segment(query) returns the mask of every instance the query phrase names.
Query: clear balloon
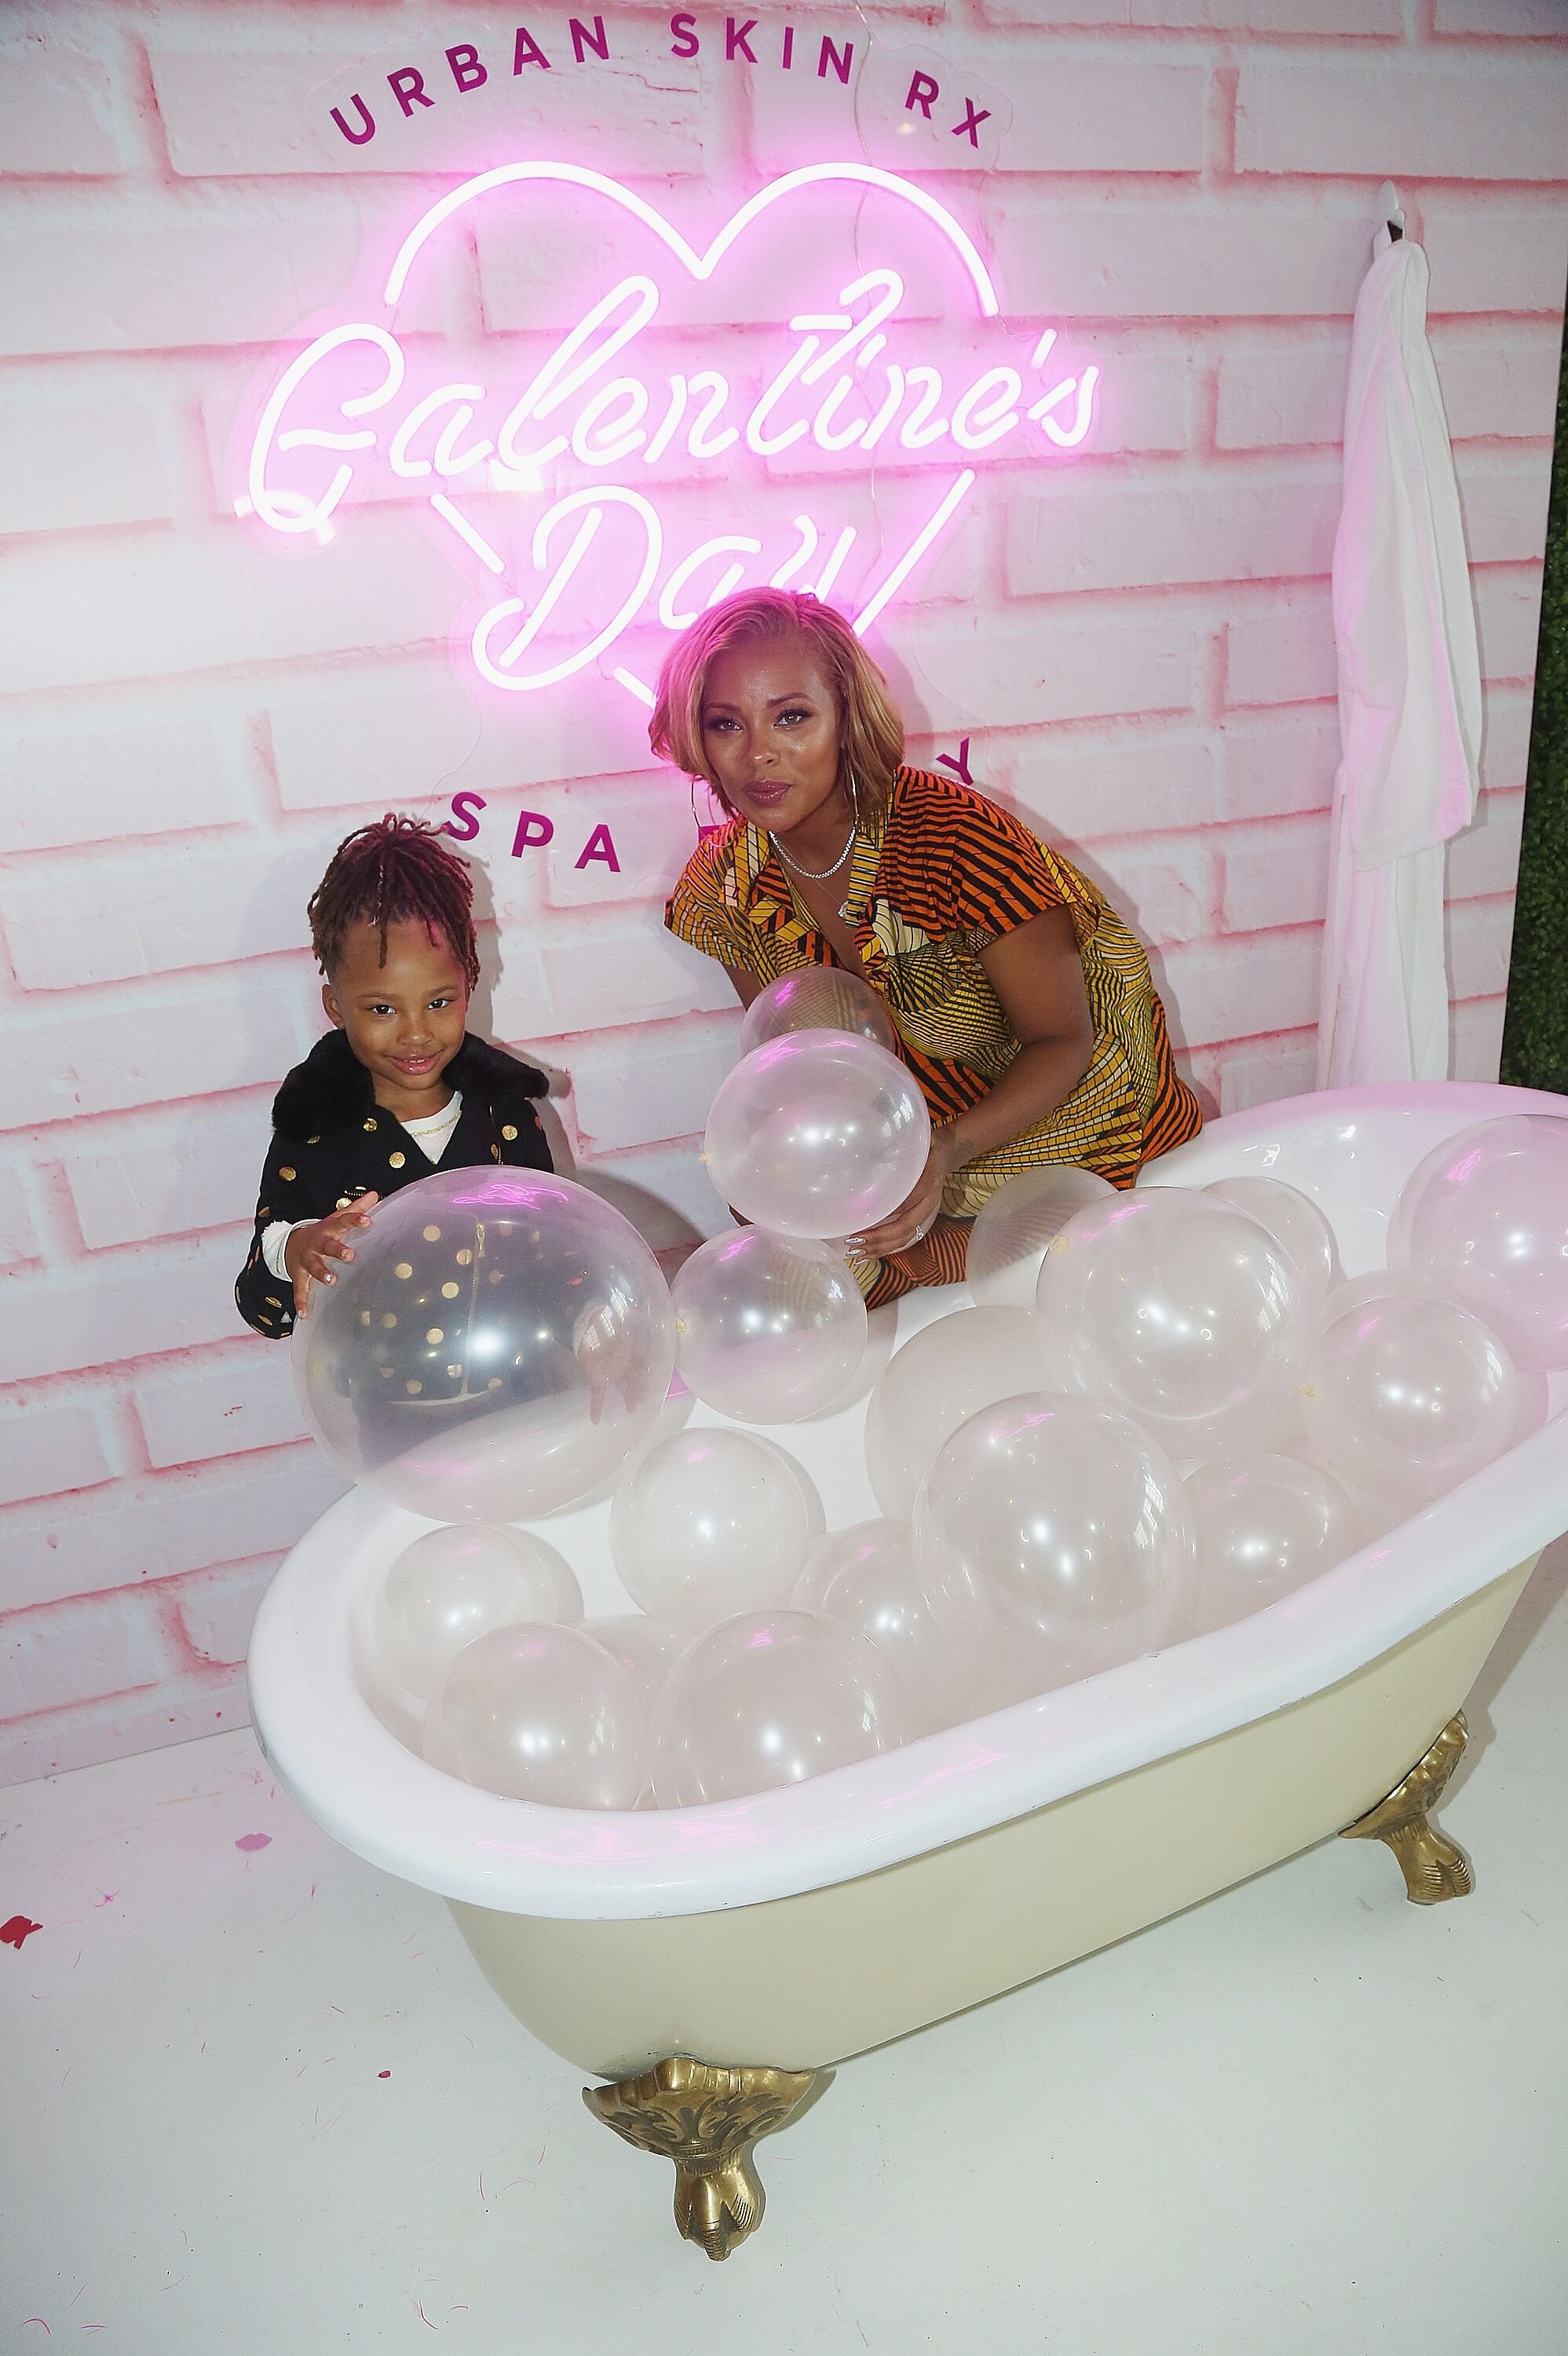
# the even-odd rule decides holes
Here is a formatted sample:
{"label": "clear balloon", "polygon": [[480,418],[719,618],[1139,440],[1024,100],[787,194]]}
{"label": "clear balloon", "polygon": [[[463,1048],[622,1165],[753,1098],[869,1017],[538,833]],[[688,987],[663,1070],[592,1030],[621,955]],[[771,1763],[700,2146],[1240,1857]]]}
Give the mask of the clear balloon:
{"label": "clear balloon", "polygon": [[773,1038],[807,1029],[826,1029],[859,1033],[895,1054],[899,1036],[888,1008],[868,982],[839,967],[813,964],[783,976],[759,992],[745,1012],[739,1039],[742,1056]]}
{"label": "clear balloon", "polygon": [[628,1613],[585,1622],[584,1632],[603,1647],[629,1676],[645,1714],[649,1713],[672,1668],[692,1641],[690,1631],[641,1613]]}
{"label": "clear balloon", "polygon": [[792,1603],[828,1571],[818,1608],[824,1617],[855,1630],[870,1640],[896,1668],[924,1731],[957,1723],[987,1707],[993,1670],[1000,1670],[976,1644],[957,1643],[953,1629],[937,1619],[916,1567],[910,1525],[874,1519],[831,1535],[819,1545],[796,1586]]}
{"label": "clear balloon", "polygon": [[795,1420],[827,1408],[851,1382],[865,1354],[869,1324],[863,1297],[842,1256],[824,1244],[776,1237],[751,1226],[710,1239],[683,1263],[673,1282],[677,1366],[688,1387],[709,1406],[740,1422],[766,1425]]}
{"label": "clear balloon", "polygon": [[1076,1215],[1054,1238],[1041,1267],[1037,1300],[1048,1353],[1070,1367],[1075,1388],[1124,1411],[1180,1460],[1274,1445],[1287,1427],[1311,1326],[1304,1284],[1290,1259],[1255,1220],[1197,1191],[1158,1188],[1130,1193]]}
{"label": "clear balloon", "polygon": [[483,1633],[521,1621],[573,1623],[582,1619],[582,1598],[575,1578],[553,1550],[541,1549],[521,1533],[471,1523],[426,1532],[396,1558],[372,1606],[372,1642],[379,1665],[405,1692],[423,1699],[432,1694],[458,1653]]}
{"label": "clear balloon", "polygon": [[998,1616],[1023,1649],[1019,1674],[1035,1690],[1113,1665],[1162,1645],[1190,1611],[1195,1547],[1189,1508],[1176,1469],[1162,1451],[1123,1414],[1086,1400],[1038,1391],[988,1407],[965,1423],[943,1447],[922,1494],[914,1525],[917,1561],[939,1618],[967,1623],[976,1601]]}
{"label": "clear balloon", "polygon": [[1462,1482],[1512,1446],[1521,1427],[1526,1403],[1520,1381],[1506,1347],[1489,1327],[1465,1308],[1436,1294],[1423,1296],[1403,1287],[1344,1307],[1320,1325],[1303,1378],[1300,1419],[1309,1453],[1386,1523],[1391,1505],[1401,1518]]}
{"label": "clear balloon", "polygon": [[823,1239],[852,1237],[878,1224],[902,1205],[923,1173],[930,1149],[930,1119],[919,1085],[904,1065],[872,1041],[846,1033],[811,1030],[776,1038],[747,1055],[723,1080],[713,1102],[704,1145],[709,1174],[723,1198],[752,1223],[784,1236]]}
{"label": "clear balloon", "polygon": [[920,1730],[916,1714],[891,1663],[864,1635],[819,1615],[790,1610],[749,1612],[725,1622],[691,1646],[672,1673],[654,1709],[650,1752],[655,1799],[664,1807],[728,1800],[794,1783],[897,1747]]}
{"label": "clear balloon", "polygon": [[528,1623],[492,1631],[458,1654],[426,1711],[423,1745],[426,1761],[443,1771],[503,1796],[564,1807],[629,1809],[635,1804],[644,1780],[646,1738],[645,1713],[627,1671],[581,1629]]}
{"label": "clear balloon", "polygon": [[1285,1252],[1300,1278],[1309,1310],[1318,1307],[1339,1278],[1339,1266],[1335,1234],[1325,1214],[1307,1194],[1284,1182],[1261,1174],[1243,1174],[1212,1182],[1202,1190],[1209,1196],[1256,1220]]}
{"label": "clear balloon", "polygon": [[379,1205],[334,1285],[313,1286],[309,1315],[295,1328],[295,1380],[309,1427],[342,1471],[417,1512],[444,1522],[527,1520],[583,1498],[613,1473],[659,1414],[674,1367],[674,1321],[667,1285],[651,1251],[624,1217],[581,1186],[552,1175],[515,1169],[438,1171]]}
{"label": "clear balloon", "polygon": [[981,1305],[1032,1311],[1035,1306],[1040,1267],[1053,1237],[1071,1216],[1117,1191],[1099,1174],[1070,1164],[1052,1164],[1020,1172],[1005,1182],[984,1204],[976,1219],[967,1245],[966,1277],[975,1301]]}
{"label": "clear balloon", "polygon": [[1231,1624],[1273,1603],[1343,1560],[1364,1542],[1368,1534],[1362,1517],[1339,1483],[1316,1466],[1279,1454],[1217,1459],[1196,1469],[1184,1483],[1197,1539],[1199,1567],[1195,1604],[1187,1633],[1197,1634]]}
{"label": "clear balloon", "polygon": [[610,1543],[616,1569],[631,1598],[643,1611],[695,1632],[740,1612],[784,1603],[821,1527],[819,1501],[804,1470],[766,1440],[722,1428],[691,1428],[655,1445],[633,1466],[614,1494],[610,1515]]}
{"label": "clear balloon", "polygon": [[978,1409],[997,1400],[1042,1387],[1048,1376],[1035,1319],[1021,1310],[987,1307],[953,1312],[925,1326],[895,1352],[868,1402],[864,1437],[866,1462],[871,1487],[883,1514],[897,1520],[910,1517],[921,1485],[946,1440]]}
{"label": "clear balloon", "polygon": [[1389,1264],[1458,1295],[1491,1325],[1520,1368],[1568,1370],[1568,1118],[1525,1115],[1478,1124],[1445,1141],[1419,1164],[1402,1194],[1389,1233]]}

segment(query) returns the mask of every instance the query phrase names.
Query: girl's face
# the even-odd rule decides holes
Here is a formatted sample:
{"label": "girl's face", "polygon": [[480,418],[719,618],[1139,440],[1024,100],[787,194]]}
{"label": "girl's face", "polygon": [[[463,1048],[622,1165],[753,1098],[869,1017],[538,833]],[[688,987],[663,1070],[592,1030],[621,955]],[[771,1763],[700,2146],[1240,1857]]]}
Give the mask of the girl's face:
{"label": "girl's face", "polygon": [[716,658],[707,674],[699,717],[703,747],[711,778],[740,814],[774,834],[787,834],[830,801],[839,791],[839,722],[836,699],[805,637],[796,637],[746,641]]}
{"label": "girl's face", "polygon": [[468,994],[463,969],[440,931],[432,935],[422,920],[404,920],[389,925],[384,964],[377,926],[362,920],[349,927],[322,1000],[330,1020],[344,1031],[357,1060],[372,1075],[376,1101],[394,1112],[440,1108],[417,1101],[434,1095],[444,1101],[441,1074],[463,1044]]}

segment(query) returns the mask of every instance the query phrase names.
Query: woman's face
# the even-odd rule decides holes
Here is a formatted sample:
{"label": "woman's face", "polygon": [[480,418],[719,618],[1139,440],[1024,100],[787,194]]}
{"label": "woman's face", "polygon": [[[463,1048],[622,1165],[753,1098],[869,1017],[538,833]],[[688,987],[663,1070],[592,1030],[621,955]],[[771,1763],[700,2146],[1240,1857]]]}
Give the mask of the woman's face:
{"label": "woman's face", "polygon": [[839,723],[836,699],[805,637],[749,640],[720,655],[709,668],[700,711],[702,742],[710,776],[739,813],[775,834],[791,832],[837,793],[839,777]]}

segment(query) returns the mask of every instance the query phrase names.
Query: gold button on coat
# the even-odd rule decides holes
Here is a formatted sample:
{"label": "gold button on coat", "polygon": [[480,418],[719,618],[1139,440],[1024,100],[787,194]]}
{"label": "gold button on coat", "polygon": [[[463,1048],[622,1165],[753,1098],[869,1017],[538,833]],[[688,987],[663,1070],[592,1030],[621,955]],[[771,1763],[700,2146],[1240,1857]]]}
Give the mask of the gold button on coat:
{"label": "gold button on coat", "polygon": [[503,1125],[501,1133],[504,1140],[507,1141],[514,1141],[519,1134],[517,1126],[509,1123]]}
{"label": "gold button on coat", "polygon": [[405,1155],[400,1151],[395,1151],[389,1156],[389,1167],[396,1169],[401,1169],[405,1163]]}

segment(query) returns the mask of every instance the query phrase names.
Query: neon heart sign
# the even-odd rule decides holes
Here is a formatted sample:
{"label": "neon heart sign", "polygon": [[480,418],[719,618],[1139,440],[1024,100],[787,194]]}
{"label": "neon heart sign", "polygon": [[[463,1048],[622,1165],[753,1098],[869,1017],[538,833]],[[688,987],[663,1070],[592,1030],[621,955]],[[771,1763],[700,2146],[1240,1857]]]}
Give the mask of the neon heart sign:
{"label": "neon heart sign", "polygon": [[[879,262],[830,290],[829,302],[787,317],[788,349],[765,362],[761,382],[741,391],[701,349],[656,377],[633,348],[667,329],[669,288],[644,270],[628,273],[589,305],[522,384],[497,393],[469,379],[421,385],[392,327],[362,318],[328,328],[289,362],[272,389],[255,429],[235,512],[287,539],[329,543],[352,496],[419,498],[480,570],[511,593],[486,605],[466,629],[467,651],[481,678],[505,692],[535,693],[610,657],[626,631],[654,624],[674,632],[741,584],[763,581],[844,597],[862,635],[904,590],[991,460],[1044,462],[1084,444],[1097,412],[1098,367],[1061,372],[1052,327],[1021,351],[944,376],[905,310],[905,275]],[[1000,324],[1000,303],[984,256],[953,213],[915,183],[867,165],[821,163],[781,176],[752,195],[701,252],[635,189],[582,166],[530,160],[475,176],[430,207],[402,241],[382,292],[390,320],[430,241],[452,220],[498,188],[533,182],[583,191],[633,219],[694,287],[709,282],[758,220],[801,191],[835,187],[889,197],[927,223],[955,260],[980,321]],[[823,478],[828,495],[886,472],[947,472],[935,500],[924,497],[901,544],[888,556],[853,522],[825,530],[810,513],[795,513],[782,537],[769,528],[712,533],[683,547],[658,495],[676,477],[717,474],[734,509],[737,463],[773,471],[791,450],[840,463]],[[528,503],[521,542],[509,559],[472,509],[497,498]],[[624,664],[607,664],[611,676],[646,703],[653,693]],[[296,452],[314,453],[302,481],[283,463]],[[601,607],[582,612],[592,576]]]}

